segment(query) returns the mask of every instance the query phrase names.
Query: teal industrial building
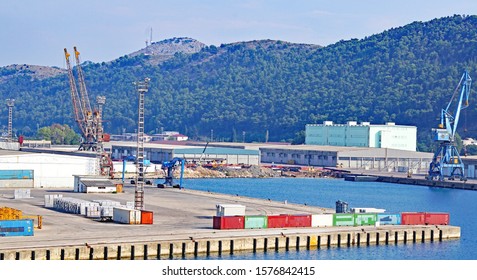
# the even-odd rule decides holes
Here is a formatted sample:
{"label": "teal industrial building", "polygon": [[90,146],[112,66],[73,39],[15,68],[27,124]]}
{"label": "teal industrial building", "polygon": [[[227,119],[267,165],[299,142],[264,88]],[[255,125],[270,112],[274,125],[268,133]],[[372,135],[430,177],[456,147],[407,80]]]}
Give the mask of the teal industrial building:
{"label": "teal industrial building", "polygon": [[388,148],[401,150],[416,151],[417,135],[417,128],[414,126],[404,126],[389,122],[383,125],[371,124],[368,122],[363,122],[359,124],[355,121],[350,121],[345,124],[335,124],[331,121],[326,121],[321,124],[307,124],[305,130],[306,134],[305,139],[305,143],[309,145],[320,145],[331,146],[354,147]]}

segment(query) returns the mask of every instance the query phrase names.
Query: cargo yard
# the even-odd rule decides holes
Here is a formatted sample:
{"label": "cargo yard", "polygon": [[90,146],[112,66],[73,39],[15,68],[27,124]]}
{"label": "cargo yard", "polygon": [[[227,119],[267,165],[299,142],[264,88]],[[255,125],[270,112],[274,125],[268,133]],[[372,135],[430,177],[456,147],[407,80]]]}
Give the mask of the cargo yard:
{"label": "cargo yard", "polygon": [[[22,209],[23,213],[41,215],[43,219],[42,229],[35,229],[33,236],[17,236],[3,237],[0,246],[0,259],[117,259],[178,258],[212,254],[228,254],[240,251],[250,252],[272,250],[287,250],[301,247],[311,249],[333,246],[365,246],[375,244],[408,243],[460,238],[460,227],[447,225],[449,216],[436,213],[402,213],[403,221],[395,221],[385,225],[385,220],[393,220],[390,214],[380,221],[378,214],[365,214],[354,220],[355,214],[333,214],[336,210],[324,208],[213,193],[173,188],[164,189],[156,188],[145,188],[145,203],[147,211],[154,212],[152,224],[126,224],[122,222],[105,221],[79,214],[69,213],[50,207],[45,207],[45,197],[59,196],[88,201],[115,201],[122,205],[126,205],[134,199],[134,187],[125,185],[123,193],[81,193],[73,192],[69,189],[32,189],[29,198],[14,198],[13,189],[0,189],[0,205],[8,207]],[[242,205],[246,215],[240,216],[221,216],[219,206]],[[400,219],[400,214],[394,218]]]}

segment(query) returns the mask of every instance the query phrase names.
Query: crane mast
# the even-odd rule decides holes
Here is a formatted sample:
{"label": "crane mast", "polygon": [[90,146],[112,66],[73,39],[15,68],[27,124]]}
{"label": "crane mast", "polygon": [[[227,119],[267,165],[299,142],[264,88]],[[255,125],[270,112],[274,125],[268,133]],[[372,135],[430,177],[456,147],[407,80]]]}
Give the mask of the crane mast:
{"label": "crane mast", "polygon": [[[445,108],[441,110],[440,124],[437,129],[433,129],[434,137],[434,141],[440,145],[439,146],[433,157],[432,161],[429,168],[427,179],[432,180],[437,179],[441,181],[445,178],[452,180],[458,179],[465,182],[467,179],[464,173],[464,165],[457,149],[456,144],[456,133],[460,117],[461,111],[469,106],[469,101],[470,89],[472,80],[466,70],[460,80],[449,102]],[[455,109],[455,114],[452,113],[451,109]]]}

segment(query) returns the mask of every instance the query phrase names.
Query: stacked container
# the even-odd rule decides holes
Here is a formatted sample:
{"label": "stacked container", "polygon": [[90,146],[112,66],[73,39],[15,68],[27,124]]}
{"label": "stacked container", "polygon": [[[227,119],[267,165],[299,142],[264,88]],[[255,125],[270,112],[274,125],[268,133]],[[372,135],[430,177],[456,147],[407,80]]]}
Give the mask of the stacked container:
{"label": "stacked container", "polygon": [[114,207],[113,210],[113,221],[120,223],[127,224],[141,224],[141,211],[139,210],[120,207]]}
{"label": "stacked container", "polygon": [[267,228],[268,226],[268,220],[267,216],[245,216],[244,227],[246,229],[263,228]]}
{"label": "stacked container", "polygon": [[449,214],[447,213],[430,213],[426,212],[425,215],[425,224],[428,225],[448,225],[449,223]]}
{"label": "stacked container", "polygon": [[278,215],[274,216],[268,216],[268,228],[284,228],[288,226],[288,215]]}
{"label": "stacked container", "polygon": [[216,216],[245,216],[245,206],[237,204],[218,204],[220,205],[216,205]]}
{"label": "stacked container", "polygon": [[33,236],[34,234],[34,224],[32,219],[20,219],[18,220],[0,220],[0,236]]}
{"label": "stacked container", "polygon": [[375,225],[377,220],[377,214],[373,213],[361,213],[357,214],[354,214],[354,226],[356,226]]}
{"label": "stacked container", "polygon": [[312,216],[312,222],[311,226],[314,227],[329,227],[333,226],[333,215],[331,214],[315,214],[313,215]]}
{"label": "stacked container", "polygon": [[377,220],[376,225],[400,225],[401,223],[401,215],[399,214],[392,214],[378,213],[377,216]]}
{"label": "stacked container", "polygon": [[311,227],[311,215],[289,215],[288,218],[287,227]]}
{"label": "stacked container", "polygon": [[244,229],[245,225],[245,217],[243,216],[214,216],[213,219],[213,228],[222,230],[225,229]]}
{"label": "stacked container", "polygon": [[405,212],[401,213],[401,224],[404,225],[424,225],[425,223],[425,213],[423,212]]}
{"label": "stacked container", "polygon": [[338,214],[333,214],[333,226],[354,226],[355,223],[354,218],[355,214],[349,213],[336,213]]}
{"label": "stacked container", "polygon": [[142,210],[141,213],[141,224],[153,224],[153,213],[152,211],[148,211]]}

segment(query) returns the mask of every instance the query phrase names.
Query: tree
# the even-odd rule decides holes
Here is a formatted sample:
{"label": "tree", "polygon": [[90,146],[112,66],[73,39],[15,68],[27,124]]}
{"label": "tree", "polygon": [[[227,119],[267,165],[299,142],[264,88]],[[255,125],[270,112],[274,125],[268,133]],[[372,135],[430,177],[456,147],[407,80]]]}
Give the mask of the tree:
{"label": "tree", "polygon": [[41,127],[38,131],[38,138],[51,141],[53,145],[54,144],[76,145],[80,143],[81,136],[78,134],[72,129],[67,125],[54,124],[49,127]]}

